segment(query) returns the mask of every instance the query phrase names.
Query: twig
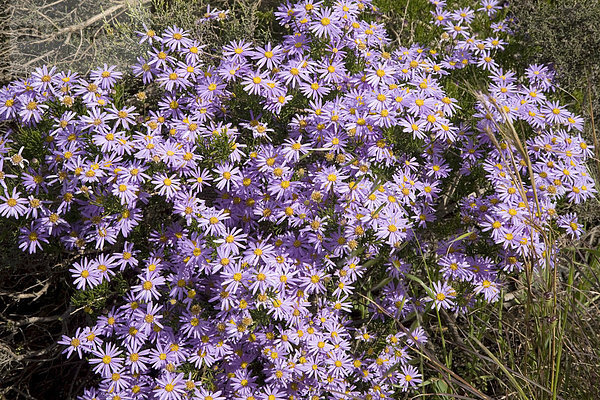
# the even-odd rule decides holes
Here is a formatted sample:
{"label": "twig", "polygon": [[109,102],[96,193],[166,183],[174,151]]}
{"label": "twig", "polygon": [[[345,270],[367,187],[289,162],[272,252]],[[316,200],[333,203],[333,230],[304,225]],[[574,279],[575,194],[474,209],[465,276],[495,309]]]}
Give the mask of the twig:
{"label": "twig", "polygon": [[[132,5],[133,2],[127,0],[117,4],[94,16],[78,24],[62,28],[48,36],[44,39],[36,43],[41,43],[45,42],[50,41],[61,35],[69,33],[74,33],[78,31],[81,31],[90,26],[108,17],[114,13],[122,8]],[[140,0],[138,5],[142,5],[150,2],[152,0]]]}
{"label": "twig", "polygon": [[402,18],[402,22],[400,31],[398,35],[399,39],[400,38],[403,32],[405,24],[406,24],[406,18],[408,13],[408,9],[410,2],[410,0],[407,0],[406,5],[404,10],[404,14]]}
{"label": "twig", "polygon": [[14,294],[16,293],[6,292],[0,291],[0,296],[8,296],[19,301],[19,300],[32,298],[36,300],[44,294],[48,289],[50,285],[49,281],[46,281],[46,282],[42,288],[38,291],[33,293],[22,293]]}
{"label": "twig", "polygon": [[62,315],[53,315],[55,316],[42,317],[38,317],[34,316],[30,317],[20,320],[6,320],[9,322],[1,322],[0,324],[5,325],[11,324],[15,326],[20,326],[29,325],[42,322],[48,322],[57,321],[61,319]]}
{"label": "twig", "polygon": [[592,133],[594,144],[594,149],[596,157],[596,161],[597,171],[600,175],[600,150],[598,147],[598,141],[596,133],[595,125],[594,120],[594,114],[592,104],[591,81],[590,83],[589,73],[586,73],[588,83],[587,87],[588,91],[588,100],[589,106],[590,118]]}

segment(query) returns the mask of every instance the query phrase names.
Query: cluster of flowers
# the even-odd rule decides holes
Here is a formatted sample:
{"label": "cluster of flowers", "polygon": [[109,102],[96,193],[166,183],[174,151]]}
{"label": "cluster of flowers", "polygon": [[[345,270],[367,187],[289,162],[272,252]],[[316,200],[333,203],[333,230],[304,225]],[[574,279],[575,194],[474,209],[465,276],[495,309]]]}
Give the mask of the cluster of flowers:
{"label": "cluster of flowers", "polygon": [[[99,317],[94,326],[81,328],[61,341],[68,356],[87,357],[102,380],[98,387],[87,390],[82,399],[249,399],[393,398],[396,392],[416,387],[423,380],[413,361],[428,336],[415,322],[407,329],[390,324],[374,333],[370,320],[413,322],[413,315],[433,308],[461,312],[479,300],[491,302],[499,296],[502,270],[519,270],[526,260],[545,258],[553,245],[542,239],[543,229],[557,224],[575,237],[582,232],[575,215],[558,215],[555,206],[560,199],[577,203],[596,192],[584,164],[592,149],[581,139],[582,120],[548,98],[554,89],[551,71],[542,66],[531,66],[523,79],[501,69],[492,58],[507,42],[497,36],[481,39],[469,28],[477,13],[494,18],[501,9],[494,0],[483,0],[477,8],[447,9],[443,1],[436,1],[431,24],[444,30],[440,51],[416,45],[392,49],[383,25],[363,19],[366,12],[377,12],[368,0],[305,1],[281,4],[275,15],[291,32],[278,44],[257,45],[243,41],[230,42],[220,54],[207,61],[200,45],[183,30],[172,26],[160,35],[151,29],[139,33],[150,48],[132,69],[144,84],[162,89],[157,105],[148,107],[143,94],[130,101],[114,95],[122,74],[106,64],[86,77],[42,67],[27,80],[16,81],[0,90],[0,118],[20,125],[0,140],[0,216],[22,221],[20,248],[31,253],[58,241],[68,250],[83,254],[71,269],[77,289],[90,289],[129,269],[136,277],[120,306]],[[456,69],[477,68],[490,77],[489,94],[478,101],[475,110],[463,110],[444,88]],[[42,133],[44,155],[26,159],[19,144],[22,136],[31,131]],[[453,190],[482,170],[477,191],[462,200],[456,209],[447,203]],[[531,137],[522,143],[502,137],[501,130],[519,121],[531,130]],[[461,217],[457,233],[440,238],[431,227],[455,214]],[[424,277],[423,257],[433,261],[428,289],[412,284],[407,274]],[[243,120],[230,111],[242,101],[259,105]],[[493,34],[506,37],[504,21],[491,24]],[[224,18],[227,13],[213,10],[213,19]],[[290,111],[294,115],[284,127],[281,122]]]}

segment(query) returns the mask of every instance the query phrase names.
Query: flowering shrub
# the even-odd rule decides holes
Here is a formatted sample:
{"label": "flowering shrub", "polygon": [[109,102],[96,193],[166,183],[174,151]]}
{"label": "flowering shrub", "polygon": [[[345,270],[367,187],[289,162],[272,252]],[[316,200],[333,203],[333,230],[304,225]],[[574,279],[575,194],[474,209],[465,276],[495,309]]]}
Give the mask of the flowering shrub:
{"label": "flowering shrub", "polygon": [[[70,268],[76,288],[87,291],[120,275],[131,283],[121,304],[61,341],[68,356],[86,357],[102,381],[83,395],[82,399],[250,399],[389,398],[420,385],[423,377],[416,364],[428,335],[418,322],[430,312],[466,312],[473,304],[497,301],[505,273],[551,265],[556,248],[552,234],[557,228],[575,237],[582,233],[576,215],[557,212],[559,202],[582,202],[596,191],[584,164],[592,149],[581,139],[582,120],[552,99],[552,73],[544,66],[532,65],[523,78],[500,68],[492,57],[506,45],[506,23],[494,20],[502,11],[493,0],[484,0],[477,8],[447,9],[442,1],[434,2],[431,26],[444,32],[438,48],[393,48],[382,24],[368,20],[378,13],[369,1],[304,2],[281,4],[275,16],[290,31],[280,43],[254,44],[237,40],[224,47],[221,54],[209,54],[185,31],[173,26],[161,34],[148,30],[139,34],[149,54],[132,68],[148,90],[129,98],[122,74],[106,64],[86,77],[45,67],[37,70],[28,81],[15,81],[0,91],[0,117],[13,125],[2,141],[0,216],[21,221],[20,247],[30,254],[56,245],[81,256]],[[476,92],[472,110],[459,106],[457,81],[465,71],[488,77],[486,90]],[[472,33],[473,20],[491,26]],[[206,21],[227,14],[208,10]]]}

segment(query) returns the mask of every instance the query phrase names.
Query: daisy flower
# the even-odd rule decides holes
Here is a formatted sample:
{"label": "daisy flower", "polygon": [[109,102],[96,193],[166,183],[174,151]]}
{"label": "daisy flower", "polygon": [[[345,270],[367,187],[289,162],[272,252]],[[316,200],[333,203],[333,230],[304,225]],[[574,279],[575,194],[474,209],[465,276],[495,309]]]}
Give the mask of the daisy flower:
{"label": "daisy flower", "polygon": [[132,292],[137,294],[136,296],[139,300],[147,302],[160,299],[160,294],[158,288],[166,283],[165,279],[160,275],[158,271],[148,271],[148,270],[144,272],[144,274],[139,276],[140,282],[138,285],[132,286]]}
{"label": "daisy flower", "polygon": [[223,210],[208,210],[203,212],[203,216],[199,222],[201,226],[205,229],[204,233],[208,235],[223,236],[225,232],[225,226],[224,221],[230,218],[228,213]]}
{"label": "daisy flower", "polygon": [[48,243],[48,234],[39,226],[31,221],[30,228],[24,227],[20,229],[21,234],[19,238],[19,248],[24,251],[27,250],[29,254],[35,253],[38,249],[42,251],[42,243]]}
{"label": "daisy flower", "polygon": [[155,76],[158,72],[157,68],[149,63],[146,59],[142,57],[138,57],[136,63],[132,66],[132,70],[133,74],[137,77],[141,76],[144,84],[147,84],[153,81]]}
{"label": "daisy flower", "polygon": [[130,124],[135,125],[135,121],[134,118],[140,114],[133,112],[136,110],[135,106],[125,107],[119,110],[114,107],[114,105],[108,109],[109,114],[107,118],[112,120],[116,120],[114,128],[121,126],[125,129],[129,129]]}
{"label": "daisy flower", "polygon": [[319,293],[323,293],[326,289],[324,283],[325,278],[329,276],[323,272],[317,269],[313,269],[303,278],[304,284],[304,289],[306,294]]}
{"label": "daisy flower", "polygon": [[99,272],[100,279],[103,280],[110,281],[110,277],[115,275],[113,268],[117,267],[112,256],[101,254],[94,260],[93,264]]}
{"label": "daisy flower", "polygon": [[187,47],[192,43],[191,39],[187,36],[189,32],[177,27],[173,26],[166,29],[161,37],[161,41],[163,45],[167,46],[171,51],[179,50],[183,47]]}
{"label": "daisy flower", "polygon": [[300,91],[305,95],[310,98],[314,100],[318,100],[327,95],[332,89],[328,85],[324,85],[320,80],[316,79],[308,84],[308,82],[300,84]]}
{"label": "daisy flower", "polygon": [[241,283],[247,281],[248,273],[243,269],[239,263],[230,264],[223,269],[220,273],[223,280],[221,284],[226,290],[233,293],[237,292],[238,288],[243,284]]}
{"label": "daisy flower", "polygon": [[494,17],[497,12],[501,9],[500,2],[497,0],[481,0],[481,7],[477,10],[486,12],[489,17]]}
{"label": "daisy flower", "polygon": [[286,65],[282,67],[278,75],[288,87],[293,88],[299,87],[301,83],[306,82],[310,79],[310,73],[312,69],[312,64],[304,60],[299,60],[297,61],[291,61]]}
{"label": "daisy flower", "polygon": [[17,104],[12,94],[6,89],[0,91],[0,116],[6,120],[14,118],[17,112]]}
{"label": "daisy flower", "polygon": [[42,103],[43,99],[35,97],[27,96],[20,96],[20,100],[24,106],[19,112],[19,116],[21,117],[23,124],[28,125],[35,124],[41,121],[43,114],[47,110],[49,106]]}
{"label": "daisy flower", "polygon": [[241,229],[233,227],[235,228],[226,228],[224,234],[224,235],[220,238],[215,241],[221,247],[227,250],[228,253],[233,254],[238,254],[244,248],[247,238],[247,234],[243,233]]}
{"label": "daisy flower", "polygon": [[266,81],[269,75],[265,72],[257,71],[249,73],[241,83],[242,83],[244,90],[250,94],[260,95],[262,91],[266,88]]}
{"label": "daisy flower", "polygon": [[81,328],[78,328],[74,336],[70,337],[66,335],[62,335],[62,337],[58,344],[69,346],[63,350],[62,353],[67,353],[67,358],[70,358],[75,351],[81,360],[83,356],[83,352],[88,352],[90,349],[89,345],[86,344],[85,336],[86,335],[82,333]]}
{"label": "daisy flower", "polygon": [[456,295],[454,289],[445,282],[440,281],[433,284],[433,293],[431,297],[427,298],[427,301],[434,301],[434,306],[438,311],[440,308],[449,309],[454,306],[453,298],[454,299]]}
{"label": "daisy flower", "polygon": [[40,92],[52,91],[52,85],[56,84],[60,81],[56,72],[56,67],[52,67],[49,71],[47,66],[43,65],[42,67],[38,67],[32,74],[31,86],[36,89]]}
{"label": "daisy flower", "polygon": [[121,182],[113,184],[113,188],[112,193],[119,198],[122,205],[125,205],[133,203],[138,199],[136,192],[139,191],[139,187],[132,183],[125,181],[121,181]]}
{"label": "daisy flower", "polygon": [[497,68],[498,66],[494,59],[491,56],[488,51],[486,51],[481,54],[479,59],[477,63],[477,65],[481,67],[485,70],[493,70]]}
{"label": "daisy flower", "polygon": [[578,221],[577,215],[573,213],[571,213],[561,216],[557,219],[557,225],[562,228],[565,229],[568,234],[574,239],[578,239],[583,232],[583,227]]}
{"label": "daisy flower", "polygon": [[148,28],[144,22],[143,24],[143,31],[138,31],[134,32],[140,37],[139,43],[141,44],[145,42],[148,42],[148,44],[152,45],[154,40],[160,43],[162,39],[158,36],[157,35],[155,30],[151,29]]}
{"label": "daisy flower", "polygon": [[191,192],[202,192],[203,187],[210,184],[212,179],[208,170],[200,168],[201,167],[196,167],[193,171],[188,174],[190,174],[187,180],[188,184],[191,184]]}
{"label": "daisy flower", "polygon": [[401,372],[400,377],[399,384],[402,389],[402,391],[406,391],[410,388],[415,388],[418,384],[422,382],[422,376],[414,366],[409,365],[405,365],[401,367]]}
{"label": "daisy flower", "polygon": [[332,10],[327,7],[322,7],[315,13],[314,17],[314,21],[310,24],[310,28],[313,33],[319,38],[323,37],[331,40],[339,37],[342,31],[338,25],[339,22],[335,16],[332,16]]}
{"label": "daisy flower", "polygon": [[245,61],[245,57],[251,55],[253,49],[251,44],[243,40],[233,41],[227,45],[223,47],[223,54],[231,59],[231,61],[240,62]]}
{"label": "daisy flower", "polygon": [[410,345],[415,345],[417,344],[422,345],[426,343],[427,341],[427,336],[425,330],[421,327],[417,327],[417,328],[410,332],[410,334],[408,338],[407,339],[407,343]]}
{"label": "daisy flower", "polygon": [[98,270],[95,266],[93,262],[90,262],[87,258],[83,258],[80,262],[75,262],[70,270],[68,270],[72,273],[72,277],[75,278],[74,283],[78,289],[83,290],[94,287],[101,283],[101,277]]}
{"label": "daisy flower", "polygon": [[224,163],[216,167],[214,172],[218,175],[215,179],[216,187],[220,190],[224,189],[230,190],[231,186],[238,187],[240,183],[241,178],[240,169],[236,167],[229,163]]}
{"label": "daisy flower", "polygon": [[337,349],[330,352],[327,362],[328,369],[331,375],[336,378],[342,378],[347,376],[351,373],[352,369],[352,359],[347,355],[345,351]]}
{"label": "daisy flower", "polygon": [[394,80],[395,68],[390,65],[386,63],[379,63],[376,67],[367,69],[367,73],[366,82],[373,86],[378,86],[381,84],[388,84],[393,83]]}
{"label": "daisy flower", "polygon": [[299,137],[296,139],[289,138],[285,140],[284,145],[282,152],[283,156],[290,162],[297,162],[301,156],[308,153],[311,145],[308,143],[302,143],[302,137]]}
{"label": "daisy flower", "polygon": [[[253,295],[257,293],[265,293],[268,289],[276,286],[277,282],[277,274],[269,268],[264,266],[257,269],[256,273],[253,277],[249,279],[250,284],[249,289]],[[280,300],[274,299],[274,305],[278,306],[274,308],[278,308],[283,305]],[[256,250],[261,250],[257,247],[254,254],[256,254]],[[252,265],[256,263],[251,263]]]}
{"label": "daisy flower", "polygon": [[156,174],[151,182],[158,190],[158,195],[164,196],[168,199],[173,199],[178,191],[181,189],[181,182],[179,178],[175,175],[168,176],[167,174],[161,173],[160,174]]}
{"label": "daisy flower", "polygon": [[260,68],[265,67],[269,70],[271,70],[276,66],[278,66],[283,58],[283,48],[279,45],[272,47],[271,43],[267,43],[267,44],[264,48],[260,47],[256,47],[254,51],[250,55],[252,59],[256,60],[256,65]]}
{"label": "daisy flower", "polygon": [[187,79],[188,73],[184,70],[170,68],[166,68],[162,73],[158,75],[156,81],[164,87],[167,91],[180,90],[186,87],[191,85],[191,82]]}
{"label": "daisy flower", "polygon": [[409,226],[407,219],[403,218],[399,215],[392,215],[387,222],[379,226],[376,236],[381,239],[387,239],[387,243],[391,246],[395,246],[401,243],[407,237],[406,231]]}
{"label": "daisy flower", "polygon": [[125,365],[133,374],[140,373],[146,371],[147,367],[148,359],[147,355],[150,353],[150,349],[141,349],[142,345],[138,344],[126,345],[127,351],[125,361]]}
{"label": "daisy flower", "polygon": [[134,244],[126,241],[123,245],[123,252],[113,253],[113,258],[116,266],[118,266],[121,272],[128,267],[137,267],[138,263],[138,259],[136,257],[139,252],[138,250],[133,250]]}
{"label": "daisy flower", "polygon": [[118,347],[110,343],[107,343],[104,349],[100,349],[92,352],[95,357],[89,360],[90,364],[95,365],[94,372],[98,373],[103,377],[110,377],[114,373],[118,372],[122,368],[123,358],[118,356],[123,353]]}
{"label": "daisy flower", "polygon": [[319,184],[321,189],[327,191],[338,186],[342,186],[344,179],[349,178],[334,167],[330,166],[325,168],[320,172],[316,178]]}
{"label": "daisy flower", "polygon": [[15,186],[12,191],[12,193],[5,192],[5,194],[0,197],[0,215],[8,218],[13,217],[17,219],[23,215],[27,212],[27,206],[28,202],[26,198],[21,197]]}
{"label": "daisy flower", "polygon": [[488,279],[482,279],[475,285],[474,293],[478,294],[483,293],[484,299],[489,303],[495,302],[498,299],[500,291],[499,286],[496,282]]}
{"label": "daisy flower", "polygon": [[123,78],[123,73],[115,71],[116,66],[110,66],[110,67],[106,64],[104,64],[103,68],[99,68],[91,71],[90,73],[90,77],[95,84],[96,84],[101,88],[106,90],[111,88],[116,84],[117,80]]}
{"label": "daisy flower", "polygon": [[273,261],[275,257],[274,247],[271,243],[270,245],[267,240],[250,241],[244,253],[243,261],[251,265],[257,265],[260,261],[269,262]]}

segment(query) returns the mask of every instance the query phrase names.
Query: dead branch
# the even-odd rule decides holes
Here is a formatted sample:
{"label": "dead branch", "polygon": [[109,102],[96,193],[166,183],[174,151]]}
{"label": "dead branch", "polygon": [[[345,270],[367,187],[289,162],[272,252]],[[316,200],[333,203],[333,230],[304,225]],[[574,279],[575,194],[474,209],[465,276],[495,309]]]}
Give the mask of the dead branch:
{"label": "dead branch", "polygon": [[34,301],[40,298],[48,289],[50,285],[49,283],[46,283],[43,288],[36,292],[32,293],[19,293],[15,294],[13,293],[0,291],[0,296],[6,296],[11,297],[16,300],[19,301],[25,299],[30,299],[30,298],[34,299]]}
{"label": "dead branch", "polygon": [[[113,14],[122,9],[132,5],[132,1],[128,0],[125,0],[88,19],[77,24],[61,28],[42,39],[32,43],[41,44],[54,40],[62,35],[80,32],[80,33],[85,29],[109,17],[115,17]],[[139,0],[139,6],[150,2],[152,0]],[[54,22],[50,21],[54,26],[58,28]]]}

